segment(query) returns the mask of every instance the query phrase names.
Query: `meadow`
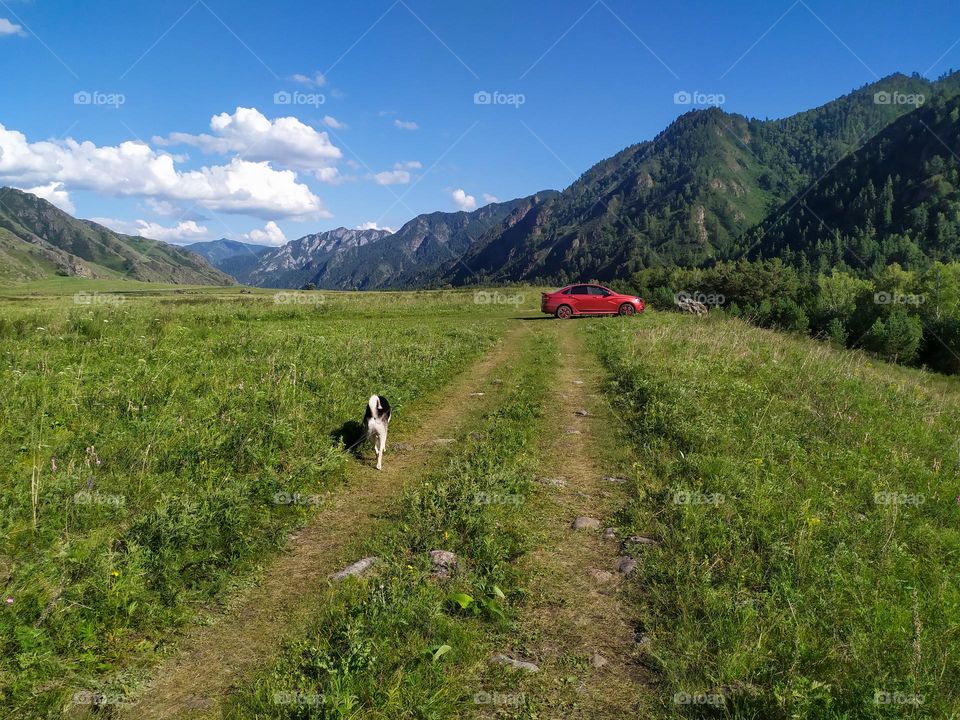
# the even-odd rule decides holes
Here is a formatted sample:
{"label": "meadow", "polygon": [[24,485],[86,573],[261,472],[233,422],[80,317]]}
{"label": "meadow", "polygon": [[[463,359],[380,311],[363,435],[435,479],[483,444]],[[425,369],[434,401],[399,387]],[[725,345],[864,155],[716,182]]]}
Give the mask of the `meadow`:
{"label": "meadow", "polygon": [[342,481],[346,458],[333,434],[345,422],[361,418],[367,396],[375,390],[389,397],[400,412],[483,353],[503,331],[503,320],[481,312],[470,294],[461,293],[437,314],[411,294],[353,300],[320,294],[242,295],[237,291],[126,292],[128,284],[103,285],[83,291],[71,283],[65,296],[43,287],[35,298],[12,297],[0,302],[0,403],[3,407],[0,458],[3,470],[0,539],[5,605],[0,617],[0,702],[26,715],[55,715],[77,687],[95,686],[97,678],[131,656],[147,656],[164,646],[169,628],[185,624],[195,612],[282,545],[287,534],[313,511],[313,503],[290,498],[311,498]]}
{"label": "meadow", "polygon": [[[805,337],[759,329],[717,311],[702,319],[651,310],[640,317],[537,322],[536,289],[386,293],[286,293],[61,279],[0,291],[0,567],[4,604],[0,614],[0,703],[12,718],[159,717],[135,704],[187,636],[236,613],[234,602],[258,586],[304,527],[323,539],[317,520],[332,501],[384,486],[382,503],[341,542],[336,558],[379,557],[375,572],[308,593],[253,673],[185,716],[248,718],[516,717],[958,718],[956,635],[960,617],[957,517],[960,492],[960,389],[955,378],[898,366]],[[601,596],[631,619],[627,651],[605,669],[590,662],[595,639],[561,621],[538,625],[531,620],[558,607],[589,616]],[[372,391],[389,396],[398,416],[381,475],[343,445],[342,429],[360,417]],[[566,535],[573,510],[600,497],[597,534],[610,527],[582,567],[563,563],[570,546],[544,544],[548,534]],[[438,547],[457,554],[457,572],[439,580],[428,553]],[[538,577],[565,578],[582,591],[537,597]],[[544,467],[566,467],[567,503],[555,507],[557,487],[543,480]],[[528,658],[541,667],[535,674],[489,663],[500,652]],[[591,458],[576,457],[561,438],[566,431],[581,433]],[[642,700],[612,690],[628,676],[641,687]],[[624,553],[637,561],[629,575],[611,569]],[[598,686],[608,695],[603,709],[595,703]],[[584,369],[597,380],[570,382]]]}

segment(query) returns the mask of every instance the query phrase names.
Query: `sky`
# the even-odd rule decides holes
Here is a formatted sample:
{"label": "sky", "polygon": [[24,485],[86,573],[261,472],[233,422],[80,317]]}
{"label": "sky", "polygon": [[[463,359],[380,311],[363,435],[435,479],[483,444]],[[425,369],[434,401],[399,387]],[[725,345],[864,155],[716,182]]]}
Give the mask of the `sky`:
{"label": "sky", "polygon": [[420,0],[241,3],[224,0],[0,0],[0,183],[35,192],[78,217],[93,219],[119,231],[180,244],[223,237],[271,245],[340,226],[398,228],[419,213],[460,210],[567,186],[592,165],[629,145],[652,138],[681,114],[710,104],[753,117],[782,117],[816,106],[897,71],[935,77],[960,65],[960,4],[954,1],[776,0],[645,2],[634,0],[490,0],[454,3]]}

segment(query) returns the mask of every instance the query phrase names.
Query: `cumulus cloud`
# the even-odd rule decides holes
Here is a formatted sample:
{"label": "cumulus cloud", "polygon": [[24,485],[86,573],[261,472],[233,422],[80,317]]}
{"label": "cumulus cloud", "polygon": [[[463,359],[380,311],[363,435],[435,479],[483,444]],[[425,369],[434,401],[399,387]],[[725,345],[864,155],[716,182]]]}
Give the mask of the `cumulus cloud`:
{"label": "cumulus cloud", "polygon": [[392,170],[369,175],[377,184],[381,185],[406,184],[410,182],[411,176],[410,170],[422,168],[422,164],[418,161],[405,161],[395,163]]}
{"label": "cumulus cloud", "polygon": [[60,209],[70,214],[75,214],[75,207],[70,198],[62,183],[58,182],[52,182],[45,185],[41,185],[27,188],[23,188],[25,192],[31,193],[48,201]]}
{"label": "cumulus cloud", "polygon": [[406,170],[394,170],[390,171],[385,171],[374,174],[370,177],[379,185],[384,186],[398,184],[406,184],[410,182],[411,178],[411,174]]}
{"label": "cumulus cloud", "polygon": [[176,167],[176,159],[167,153],[159,152],[142,142],[128,141],[115,146],[98,146],[89,141],[79,142],[75,140],[29,142],[24,134],[0,125],[0,181],[21,186],[45,186],[55,182],[62,185],[61,191],[88,190],[115,197],[145,197],[173,202],[193,203],[208,210],[278,217],[331,217],[319,198],[305,185],[299,182],[295,171],[277,170],[265,161],[253,162],[235,156],[225,165],[206,166],[195,170],[181,170]]}
{"label": "cumulus cloud", "polygon": [[486,204],[495,203],[499,202],[499,199],[495,196],[491,194],[487,193],[483,193],[482,197]]}
{"label": "cumulus cloud", "polygon": [[312,87],[321,87],[326,85],[327,81],[326,77],[321,72],[317,71],[312,75],[307,75],[298,73],[293,75],[292,79],[297,82]]}
{"label": "cumulus cloud", "polygon": [[477,206],[476,197],[469,195],[462,189],[455,189],[451,194],[452,199],[459,210],[470,211],[475,210]]}
{"label": "cumulus cloud", "polygon": [[397,119],[394,121],[394,125],[398,128],[403,130],[414,131],[419,129],[418,123],[411,121],[405,121]]}
{"label": "cumulus cloud", "polygon": [[375,221],[371,221],[360,224],[355,228],[358,230],[383,230],[393,234],[394,230],[392,228],[384,226],[383,227],[379,226]]}
{"label": "cumulus cloud", "polygon": [[209,229],[192,220],[179,222],[176,226],[168,227],[160,224],[139,219],[133,222],[110,218],[90,218],[95,222],[117,232],[129,235],[133,235],[170,243],[183,244],[209,238]]}
{"label": "cumulus cloud", "polygon": [[330,166],[343,156],[341,150],[332,144],[326,132],[317,130],[294,117],[281,117],[271,121],[255,108],[237,107],[233,114],[223,113],[213,116],[210,123],[212,134],[173,133],[165,137],[154,137],[153,142],[161,146],[178,145],[196,146],[204,152],[216,154],[237,153],[251,161],[267,161],[283,167],[307,170]]}
{"label": "cumulus cloud", "polygon": [[335,130],[346,129],[347,125],[339,121],[335,118],[327,114],[323,119],[323,123],[328,127]]}
{"label": "cumulus cloud", "polygon": [[287,243],[287,238],[279,226],[273,221],[268,221],[263,229],[254,229],[242,236],[244,240],[257,244],[275,246],[279,246]]}
{"label": "cumulus cloud", "polygon": [[9,20],[5,18],[0,18],[0,37],[14,35],[25,36],[26,34],[21,26],[13,23]]}

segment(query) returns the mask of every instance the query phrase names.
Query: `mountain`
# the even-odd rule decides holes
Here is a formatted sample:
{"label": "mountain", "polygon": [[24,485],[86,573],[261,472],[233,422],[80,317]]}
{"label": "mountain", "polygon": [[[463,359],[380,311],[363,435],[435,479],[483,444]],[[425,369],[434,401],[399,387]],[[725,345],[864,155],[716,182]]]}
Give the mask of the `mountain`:
{"label": "mountain", "polygon": [[874,275],[894,261],[906,267],[922,266],[925,259],[945,261],[960,259],[960,96],[937,97],[887,126],[857,151],[847,156],[815,183],[744,236],[740,251],[752,259],[779,257],[792,264],[808,263],[818,270],[847,267],[858,274],[868,270]]}
{"label": "mountain", "polygon": [[141,237],[123,235],[90,221],[76,219],[40,197],[12,188],[1,188],[0,194],[0,278],[6,281],[22,281],[58,275],[98,278],[123,278],[143,281],[182,284],[234,284],[232,278],[209,265],[204,259],[179,247]]}
{"label": "mountain", "polygon": [[231,273],[241,281],[264,287],[300,287],[307,283],[329,289],[367,289],[391,287],[413,287],[433,284],[441,267],[461,255],[483,234],[503,221],[520,208],[557,193],[550,191],[542,195],[501,203],[492,203],[471,212],[437,212],[417,216],[393,234],[382,230],[351,230],[343,228],[303,237],[261,255],[253,269],[245,273]]}
{"label": "mountain", "polygon": [[242,276],[242,281],[262,287],[298,288],[309,282],[316,283],[316,279],[323,274],[328,264],[342,253],[376,243],[389,235],[389,231],[376,229],[358,230],[341,227],[333,230],[305,236],[262,254],[255,266]]}
{"label": "mountain", "polygon": [[261,257],[273,248],[268,246],[246,243],[223,238],[214,241],[200,242],[184,246],[185,249],[200,255],[216,268],[242,282],[246,281],[251,270],[255,268]]}
{"label": "mountain", "polygon": [[651,141],[636,144],[595,165],[562,193],[525,205],[476,241],[462,259],[445,264],[435,282],[461,283],[518,280],[559,283],[577,279],[626,277],[643,268],[664,265],[699,265],[733,255],[744,233],[885,126],[915,108],[910,100],[955,90],[956,74],[934,84],[922,77],[897,74],[861,88],[823,106],[780,120],[756,120],[713,108],[686,113]]}

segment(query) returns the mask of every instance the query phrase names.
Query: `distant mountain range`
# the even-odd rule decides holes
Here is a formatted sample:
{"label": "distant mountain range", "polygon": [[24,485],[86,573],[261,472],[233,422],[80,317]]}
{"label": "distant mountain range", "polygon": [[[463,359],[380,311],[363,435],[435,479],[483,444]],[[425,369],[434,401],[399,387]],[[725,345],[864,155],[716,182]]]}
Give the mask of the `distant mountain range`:
{"label": "distant mountain range", "polygon": [[521,281],[554,284],[577,280],[625,278],[642,269],[660,266],[700,267],[722,260],[778,257],[797,265],[844,268],[863,274],[894,261],[909,266],[927,258],[958,259],[960,212],[960,73],[951,73],[934,82],[917,75],[892,75],[817,108],[778,120],[758,120],[712,108],[685,113],[653,139],[633,145],[592,167],[567,188],[485,206],[471,212],[437,212],[416,216],[396,232],[340,228],[299,238],[277,248],[220,239],[179,248],[148,240],[120,235],[95,224],[74,219],[44,201],[8,188],[3,204],[20,210],[0,210],[0,277],[26,277],[52,273],[97,276],[115,275],[172,282],[227,282],[227,275],[244,284],[282,288],[381,289]]}
{"label": "distant mountain range", "polygon": [[116,233],[94,222],[76,219],[40,197],[12,188],[0,188],[0,280],[14,282],[38,279],[56,275],[96,278],[123,278],[143,281],[179,284],[235,284],[233,278],[209,265],[204,259],[182,248],[153,240]]}

